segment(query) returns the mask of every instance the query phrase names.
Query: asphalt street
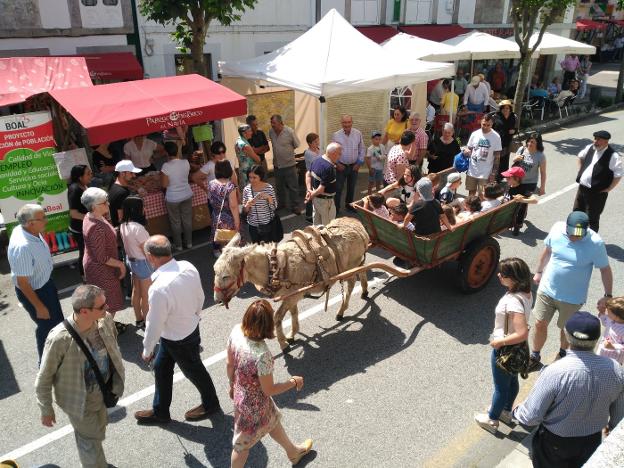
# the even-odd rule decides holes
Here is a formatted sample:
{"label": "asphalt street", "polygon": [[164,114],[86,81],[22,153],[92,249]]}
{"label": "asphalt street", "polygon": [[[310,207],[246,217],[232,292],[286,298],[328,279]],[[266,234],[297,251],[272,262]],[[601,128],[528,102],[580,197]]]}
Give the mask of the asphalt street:
{"label": "asphalt street", "polygon": [[[288,433],[295,441],[314,438],[314,451],[300,466],[344,467],[495,466],[527,433],[518,427],[496,438],[473,423],[473,412],[487,408],[492,393],[488,339],[492,328],[494,306],[504,291],[495,278],[480,293],[466,296],[457,289],[456,266],[453,262],[406,279],[389,278],[385,273],[370,272],[370,299],[363,301],[355,291],[343,322],[334,321],[340,293],[339,285],[332,288],[329,312],[323,310],[323,300],[306,299],[300,304],[301,335],[289,357],[281,354],[275,339],[268,344],[275,355],[275,379],[284,380],[289,374],[305,376],[305,386],[300,393],[291,392],[275,397]],[[206,298],[200,325],[203,345],[202,356],[215,383],[225,415],[197,423],[184,422],[183,412],[199,403],[196,389],[178,374],[171,411],[174,422],[160,427],[137,426],[132,413],[150,406],[153,393],[153,375],[140,359],[142,333],[132,327],[118,339],[126,363],[126,394],[112,413],[105,446],[108,462],[119,467],[151,466],[226,467],[229,463],[233,425],[233,408],[227,394],[224,350],[229,332],[258,293],[248,284],[227,310],[212,303],[213,260],[209,246],[198,246],[175,257],[193,262],[202,275]],[[57,425],[52,429],[41,426],[33,388],[37,367],[33,323],[17,304],[5,259],[0,267],[0,461],[10,455],[23,466],[79,467],[75,443],[66,416],[57,408]],[[501,257],[520,256],[534,269],[548,229],[571,211],[575,190],[576,163],[574,155],[591,141],[591,134],[600,128],[612,132],[615,147],[623,151],[622,126],[623,111],[606,114],[544,136],[548,166],[547,193],[538,205],[530,205],[527,225],[519,237],[506,234],[496,237],[501,246]],[[624,258],[620,217],[624,207],[624,186],[610,194],[599,231],[606,243],[615,277],[614,294],[623,294]],[[291,466],[278,445],[267,436],[251,450],[248,467],[274,467]],[[59,288],[68,290],[79,281],[77,271],[62,265],[54,273]],[[599,273],[593,273],[587,308],[590,312],[603,293]],[[552,325],[544,354],[549,361],[558,347],[558,330]],[[284,222],[286,230],[304,226],[303,217],[291,217]],[[371,250],[368,261],[389,257],[384,251]],[[130,308],[117,315],[124,321],[135,323]],[[532,381],[522,382],[520,394],[527,394]],[[67,291],[61,301],[67,314],[70,310]],[[361,174],[360,183],[363,189],[367,179]]]}

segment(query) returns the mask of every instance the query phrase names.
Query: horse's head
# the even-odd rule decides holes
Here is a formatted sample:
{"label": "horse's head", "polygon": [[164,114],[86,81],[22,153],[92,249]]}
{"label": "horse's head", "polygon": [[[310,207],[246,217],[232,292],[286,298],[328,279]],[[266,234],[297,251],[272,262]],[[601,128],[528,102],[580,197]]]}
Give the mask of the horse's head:
{"label": "horse's head", "polygon": [[221,254],[214,264],[214,299],[215,303],[223,303],[227,308],[230,301],[238,292],[244,283],[245,256],[253,246],[239,247],[240,235],[237,233],[223,249]]}

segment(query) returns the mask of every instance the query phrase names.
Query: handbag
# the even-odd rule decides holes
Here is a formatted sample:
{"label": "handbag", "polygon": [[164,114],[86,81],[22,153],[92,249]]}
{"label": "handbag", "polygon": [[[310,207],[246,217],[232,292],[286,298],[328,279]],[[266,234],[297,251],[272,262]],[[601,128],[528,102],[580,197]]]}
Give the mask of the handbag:
{"label": "handbag", "polygon": [[[284,234],[283,230],[283,226],[279,217],[274,211],[272,219],[267,223],[256,226],[258,233],[262,236],[269,236],[269,240],[273,242],[280,242],[283,238]],[[252,197],[255,197],[253,190],[251,188]]]}
{"label": "handbag", "polygon": [[217,220],[215,225],[216,229],[214,240],[214,242],[222,244],[223,243],[227,243],[237,234],[237,230],[227,229],[222,229],[218,227],[220,223],[221,214],[224,207],[225,200],[227,196],[227,185],[225,191],[222,202]]}
{"label": "handbag", "polygon": [[457,171],[458,172],[465,172],[468,170],[469,166],[469,158],[464,155],[463,151],[460,151],[454,158],[453,166]]}
{"label": "handbag", "polygon": [[[528,371],[530,352],[527,340],[516,344],[503,346],[498,350],[498,354],[496,360],[497,367],[510,374],[518,374],[524,379],[528,379]],[[509,314],[505,311],[505,318],[504,335],[507,336],[508,332],[508,326]]]}
{"label": "handbag", "polygon": [[119,397],[112,392],[113,376],[115,370],[112,362],[109,358],[111,371],[109,380],[106,383],[91,353],[80,336],[66,318],[63,322],[64,326],[79,346],[86,357],[93,372],[99,387],[102,393],[104,403],[107,408],[115,407],[119,399]]}

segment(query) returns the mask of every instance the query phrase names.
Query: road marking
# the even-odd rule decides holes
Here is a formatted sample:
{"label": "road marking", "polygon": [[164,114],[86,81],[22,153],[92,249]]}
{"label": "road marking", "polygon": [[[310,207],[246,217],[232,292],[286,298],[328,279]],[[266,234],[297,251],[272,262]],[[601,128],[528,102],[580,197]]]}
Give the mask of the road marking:
{"label": "road marking", "polygon": [[[73,427],[68,424],[52,432],[1,456],[0,459],[4,459],[15,460],[46,446],[53,442],[73,433]],[[108,409],[108,414],[112,415],[147,397],[153,395],[156,387],[152,385],[133,394],[121,399],[116,407]],[[324,310],[324,302],[322,302],[299,314],[299,320],[302,321]],[[226,357],[226,351],[222,351],[201,361],[207,368],[225,359]],[[372,279],[368,283],[369,288],[373,288],[379,284],[387,280],[388,276],[383,276]],[[342,300],[342,294],[338,294],[329,299],[328,306],[333,306]],[[174,374],[173,381],[174,384],[181,381],[186,380],[181,371]],[[358,283],[353,289],[352,296],[361,291],[361,287]],[[291,324],[291,319],[284,320],[284,328],[290,328]]]}
{"label": "road marking", "polygon": [[578,185],[577,183],[573,183],[551,194],[539,199],[538,203],[536,204],[540,205],[548,202],[573,189],[577,187]]}

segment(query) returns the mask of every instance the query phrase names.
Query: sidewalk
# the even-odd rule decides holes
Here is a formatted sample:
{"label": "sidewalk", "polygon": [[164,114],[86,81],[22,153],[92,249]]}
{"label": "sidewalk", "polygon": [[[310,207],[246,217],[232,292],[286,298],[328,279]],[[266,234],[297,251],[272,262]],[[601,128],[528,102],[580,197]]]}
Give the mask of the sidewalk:
{"label": "sidewalk", "polygon": [[506,456],[496,467],[499,468],[531,468],[532,464],[529,453],[529,449],[531,445],[533,432],[527,436],[518,444],[516,446],[513,451]]}

